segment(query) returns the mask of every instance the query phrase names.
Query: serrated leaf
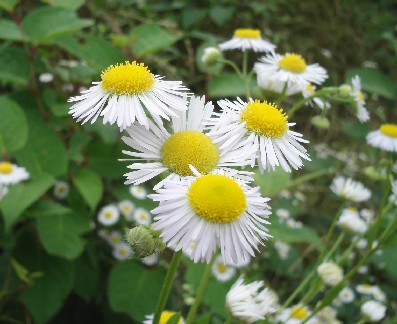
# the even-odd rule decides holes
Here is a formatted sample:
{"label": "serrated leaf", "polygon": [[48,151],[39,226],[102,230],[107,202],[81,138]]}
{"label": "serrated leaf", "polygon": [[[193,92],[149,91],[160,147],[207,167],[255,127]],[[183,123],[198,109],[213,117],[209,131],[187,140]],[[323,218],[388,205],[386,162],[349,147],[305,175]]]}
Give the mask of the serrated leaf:
{"label": "serrated leaf", "polygon": [[153,269],[146,269],[135,260],[130,260],[115,265],[111,271],[108,286],[108,295],[111,308],[116,312],[121,312],[127,314],[137,322],[142,322],[146,315],[152,313],[155,308],[157,301],[165,275],[165,271],[161,268]]}
{"label": "serrated leaf", "polygon": [[0,39],[17,41],[21,41],[22,40],[22,36],[20,31],[18,27],[14,21],[7,19],[0,19]]}
{"label": "serrated leaf", "polygon": [[103,192],[103,184],[101,178],[95,173],[87,169],[82,169],[76,173],[73,177],[73,181],[77,189],[83,197],[92,210],[94,210],[99,202],[102,196]]}
{"label": "serrated leaf", "polygon": [[0,98],[0,153],[4,155],[8,152],[13,152],[21,148],[25,145],[27,139],[28,131],[28,126],[26,117],[23,111],[17,103],[6,97],[2,96]]}
{"label": "serrated leaf", "polygon": [[7,195],[3,199],[0,203],[1,210],[4,216],[5,230],[6,234],[10,230],[12,226],[18,219],[25,210],[32,204],[40,198],[42,194],[50,188],[54,181],[53,177],[47,174],[42,174],[40,178],[30,180],[26,183],[22,183],[15,185],[11,186]]}
{"label": "serrated leaf", "polygon": [[94,21],[86,19],[80,19],[74,11],[69,10],[57,7],[43,7],[30,12],[22,21],[22,26],[27,37],[32,42],[36,43],[41,43],[68,33],[71,33],[92,25]]}
{"label": "serrated leaf", "polygon": [[[208,86],[208,92],[211,97],[228,97],[245,96],[245,84],[242,78],[241,78],[235,73],[227,73],[220,76],[215,76],[209,81]],[[254,80],[251,79],[251,87],[254,86]]]}
{"label": "serrated leaf", "polygon": [[153,23],[139,25],[131,31],[131,37],[133,40],[132,49],[133,53],[137,56],[142,56],[156,52],[163,49],[167,48],[177,41],[179,37],[174,36],[158,25]]}
{"label": "serrated leaf", "polygon": [[12,83],[16,85],[27,85],[29,77],[29,66],[27,57],[23,50],[18,48],[2,48],[0,51],[0,61],[2,65],[0,71],[0,83]]}
{"label": "serrated leaf", "polygon": [[290,173],[284,171],[281,167],[277,167],[274,171],[268,172],[265,171],[264,174],[260,174],[258,170],[255,174],[255,183],[260,186],[262,194],[267,197],[271,197],[278,193],[281,190],[287,187],[290,179]]}

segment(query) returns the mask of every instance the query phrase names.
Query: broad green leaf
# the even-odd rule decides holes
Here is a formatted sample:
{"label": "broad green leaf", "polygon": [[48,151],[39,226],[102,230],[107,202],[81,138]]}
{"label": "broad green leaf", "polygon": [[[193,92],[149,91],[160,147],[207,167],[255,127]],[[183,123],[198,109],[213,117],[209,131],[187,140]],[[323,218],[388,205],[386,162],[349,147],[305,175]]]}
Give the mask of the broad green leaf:
{"label": "broad green leaf", "polygon": [[165,276],[165,272],[162,268],[150,269],[146,269],[135,260],[130,260],[116,264],[111,271],[108,286],[108,297],[111,308],[116,312],[121,312],[127,314],[137,322],[141,322],[147,314],[153,313],[161,288]]}
{"label": "broad green leaf", "polygon": [[12,83],[16,85],[27,85],[29,78],[29,68],[28,59],[26,55],[22,49],[18,48],[2,48],[0,51],[0,60],[1,64],[0,75],[0,83]]}
{"label": "broad green leaf", "polygon": [[14,21],[7,19],[0,19],[0,39],[17,41],[21,41],[22,40],[22,36],[20,31],[18,27]]}
{"label": "broad green leaf", "polygon": [[18,2],[18,0],[0,0],[0,7],[9,12],[11,12],[15,6]]}
{"label": "broad green leaf", "polygon": [[[232,97],[241,96],[245,95],[245,83],[237,74],[233,73],[227,73],[220,76],[215,76],[209,81],[208,88],[209,95],[212,97]],[[254,80],[251,79],[251,87],[255,86]]]}
{"label": "broad green leaf", "polygon": [[207,8],[200,8],[190,5],[186,5],[182,10],[181,19],[181,23],[184,29],[188,29],[194,26],[195,25],[197,25],[206,17],[208,10]]}
{"label": "broad green leaf", "polygon": [[23,111],[18,104],[4,96],[0,96],[0,153],[4,155],[8,152],[13,152],[21,148],[25,145],[27,139],[28,131],[28,126],[26,117]]}
{"label": "broad green leaf", "polygon": [[8,232],[18,219],[21,215],[27,208],[41,197],[43,193],[47,191],[50,188],[54,181],[53,177],[47,174],[43,174],[38,178],[29,180],[25,183],[14,185],[9,188],[9,192],[3,199],[0,203],[1,210],[4,216],[5,232]]}
{"label": "broad green leaf", "polygon": [[82,6],[84,4],[85,0],[43,0],[43,2],[45,2],[53,6],[64,8],[72,10],[75,10]]}
{"label": "broad green leaf", "polygon": [[103,192],[103,184],[101,178],[95,173],[87,169],[81,169],[73,176],[73,180],[75,185],[77,189],[83,197],[92,210],[94,210],[99,202],[102,196]]}
{"label": "broad green leaf", "polygon": [[365,68],[361,68],[359,69],[351,69],[347,71],[346,80],[347,83],[350,83],[351,78],[356,75],[360,75],[363,90],[383,96],[389,99],[393,99],[397,98],[397,81],[393,79],[389,76],[377,69]]}
{"label": "broad green leaf", "polygon": [[166,324],[178,324],[180,320],[181,316],[181,313],[179,312],[173,315],[167,320]]}
{"label": "broad green leaf", "polygon": [[371,130],[371,129],[368,125],[368,124],[358,122],[341,121],[341,125],[344,133],[348,135],[354,139],[359,140],[363,142],[365,142],[365,138]]}
{"label": "broad green leaf", "polygon": [[76,271],[73,290],[79,295],[86,300],[90,300],[95,293],[100,279],[100,270],[98,266],[97,262],[92,261],[88,254],[86,252],[75,261]]}
{"label": "broad green leaf", "polygon": [[158,25],[153,23],[139,25],[131,31],[131,37],[133,40],[132,49],[133,53],[137,56],[142,56],[156,52],[167,48],[177,41],[180,38],[169,33]]}
{"label": "broad green leaf", "polygon": [[235,12],[235,7],[230,6],[230,7],[223,6],[219,5],[219,6],[212,6],[209,13],[211,18],[218,26],[222,26],[230,20]]}
{"label": "broad green leaf", "polygon": [[43,122],[38,118],[30,115],[28,119],[29,129],[28,139],[25,147],[15,153],[18,163],[26,167],[33,178],[41,177],[42,173],[47,173],[57,177],[66,174],[68,165],[67,154],[63,143],[57,134]]}
{"label": "broad green leaf", "polygon": [[258,170],[255,174],[255,183],[260,186],[262,194],[267,197],[271,197],[277,194],[281,190],[287,187],[290,179],[290,173],[284,171],[281,167],[277,167],[274,171],[268,172],[265,171],[263,175]]}
{"label": "broad green leaf", "polygon": [[43,7],[30,12],[22,21],[22,26],[29,41],[41,43],[68,33],[76,32],[81,29],[92,25],[94,21],[86,19],[80,19],[74,11],[56,7]]}
{"label": "broad green leaf", "polygon": [[35,279],[33,285],[25,289],[22,294],[22,300],[30,311],[33,317],[35,323],[41,324],[47,323],[61,308],[64,302],[72,289],[74,276],[74,264],[64,259],[50,256],[41,248],[33,232],[22,232],[17,243],[12,256],[24,267],[30,272],[41,273],[41,276]]}

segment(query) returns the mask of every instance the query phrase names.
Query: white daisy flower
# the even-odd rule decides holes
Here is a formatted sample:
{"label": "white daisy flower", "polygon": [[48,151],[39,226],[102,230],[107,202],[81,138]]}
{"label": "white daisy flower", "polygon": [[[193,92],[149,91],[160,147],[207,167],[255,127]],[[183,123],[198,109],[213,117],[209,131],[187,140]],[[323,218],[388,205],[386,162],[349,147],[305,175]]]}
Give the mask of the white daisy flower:
{"label": "white daisy flower", "polygon": [[373,286],[372,289],[372,294],[375,299],[381,302],[386,302],[387,298],[385,293],[377,286]]}
{"label": "white daisy flower", "polygon": [[368,267],[367,265],[363,265],[357,269],[357,273],[361,274],[365,274],[368,273]]}
{"label": "white daisy flower", "polygon": [[343,303],[351,303],[355,298],[355,294],[353,290],[349,287],[345,287],[339,292],[338,297],[338,299]]}
{"label": "white daisy flower", "polygon": [[288,258],[290,249],[290,245],[284,242],[278,241],[277,240],[274,244],[274,246],[277,251],[280,258],[280,259],[285,260]]}
{"label": "white daisy flower", "polygon": [[316,316],[317,318],[316,324],[341,324],[343,323],[336,319],[337,313],[337,311],[333,308],[329,306],[326,306],[319,311]]}
{"label": "white daisy flower", "polygon": [[[314,97],[312,98],[306,102],[308,105],[312,107],[317,106],[321,109],[329,109],[330,107],[330,103],[321,98],[318,97]],[[310,83],[307,83],[307,84],[301,87],[301,92],[303,97],[306,98],[313,96],[316,90],[316,87]]]}
{"label": "white daisy flower", "polygon": [[261,73],[257,75],[257,83],[260,88],[269,91],[271,91],[276,93],[280,93],[284,92],[286,96],[290,96],[300,92],[300,87],[297,86],[297,84],[289,84],[285,82],[279,80],[271,79],[268,75]]}
{"label": "white daisy flower", "polygon": [[[372,210],[365,208],[360,210],[360,216],[369,224],[371,224],[373,221],[375,216],[375,212]],[[397,186],[397,182],[396,185]],[[395,188],[397,189],[397,187]]]}
{"label": "white daisy flower", "polygon": [[127,178],[126,184],[140,184],[166,171],[172,172],[165,179],[157,185],[154,189],[161,187],[162,183],[171,179],[178,179],[182,176],[193,175],[188,165],[193,165],[201,174],[206,174],[217,168],[226,168],[232,166],[242,166],[249,163],[249,159],[255,148],[251,145],[238,134],[227,132],[233,143],[217,143],[218,137],[203,133],[203,130],[209,127],[208,120],[213,113],[213,105],[209,101],[206,105],[204,97],[196,97],[192,96],[188,112],[180,112],[178,118],[172,118],[172,130],[171,134],[162,126],[152,124],[149,131],[140,126],[134,125],[126,129],[130,136],[122,138],[125,143],[138,152],[124,151],[122,152],[141,162],[132,164],[127,167],[135,171],[124,174]]}
{"label": "white daisy flower", "polygon": [[[176,313],[176,312],[164,310],[161,315],[160,317],[159,324],[167,324],[167,323]],[[154,314],[150,314],[145,316],[145,321],[144,319],[143,324],[153,324]],[[178,322],[177,324],[184,324],[185,322],[183,318],[181,317]]]}
{"label": "white daisy flower", "polygon": [[277,46],[261,38],[261,31],[257,29],[250,29],[242,28],[240,29],[236,29],[234,32],[233,38],[220,44],[219,43],[219,47],[222,51],[229,50],[238,49],[242,51],[251,50],[255,52],[273,52]]}
{"label": "white daisy flower", "polygon": [[64,199],[68,196],[70,189],[70,187],[68,183],[64,181],[56,180],[58,181],[55,181],[53,189],[53,194],[55,198],[60,199]]}
{"label": "white daisy flower", "polygon": [[122,243],[123,239],[123,237],[120,231],[116,230],[114,230],[109,233],[108,240],[109,244],[113,246],[117,246],[118,244]]}
{"label": "white daisy flower", "polygon": [[[161,238],[171,247],[178,251],[182,249],[194,262],[203,261],[209,262],[218,246],[225,264],[238,265],[246,261],[249,255],[254,256],[259,244],[263,245],[263,241],[269,237],[265,225],[270,223],[266,220],[270,213],[267,203],[270,199],[261,197],[259,187],[251,188],[243,180],[231,178],[229,173],[220,170],[206,175],[201,175],[193,168],[196,176],[189,176],[177,181],[168,181],[164,183],[164,189],[157,189],[157,194],[150,195],[151,199],[160,203],[152,212],[155,216],[154,229],[162,231]],[[192,251],[191,247],[192,241],[196,245]]]}
{"label": "white daisy flower", "polygon": [[345,208],[342,212],[340,217],[338,221],[338,225],[342,227],[344,229],[349,232],[356,233],[361,233],[359,234],[366,232],[368,228],[368,224],[359,216],[359,212],[355,208],[349,207],[351,208]]}
{"label": "white daisy flower", "polygon": [[123,261],[131,258],[133,254],[133,252],[131,247],[129,244],[122,242],[119,243],[113,246],[113,251],[112,253],[114,258],[118,260]]}
{"label": "white daisy flower", "polygon": [[317,271],[318,274],[324,283],[329,286],[334,286],[341,282],[343,279],[343,270],[336,264],[332,262],[323,262],[318,266]]}
{"label": "white daisy flower", "polygon": [[98,217],[99,224],[100,223],[105,226],[109,226],[113,225],[118,222],[120,215],[119,211],[117,207],[113,205],[107,205],[102,208],[99,212],[97,217]]}
{"label": "white daisy flower", "polygon": [[110,66],[101,73],[101,82],[93,82],[93,86],[78,96],[69,98],[68,102],[76,102],[70,109],[69,113],[80,122],[83,124],[90,120],[93,124],[99,116],[103,116],[103,124],[108,123],[112,124],[116,122],[121,131],[131,125],[136,121],[148,129],[150,120],[147,113],[158,123],[162,124],[160,116],[168,121],[170,116],[176,116],[176,111],[184,111],[187,107],[187,95],[185,91],[189,90],[183,86],[180,81],[163,81],[161,76],[153,75],[143,63],[131,62],[126,61],[125,63]]}
{"label": "white daisy flower", "polygon": [[[367,239],[363,238],[362,238],[357,241],[356,246],[358,249],[362,250],[366,249],[368,244]],[[355,236],[352,240],[354,241],[358,238],[356,237]]]}
{"label": "white daisy flower", "polygon": [[297,170],[303,165],[302,159],[310,160],[306,150],[300,143],[308,143],[308,141],[304,140],[301,134],[288,129],[296,123],[289,123],[286,114],[274,104],[265,101],[261,102],[257,100],[246,103],[237,97],[237,101],[222,100],[217,102],[224,112],[219,116],[220,121],[209,134],[221,136],[219,140],[224,140],[233,141],[228,132],[233,132],[234,137],[247,136],[249,142],[258,148],[256,154],[251,155],[251,166],[255,165],[257,159],[260,172],[262,173],[266,170],[274,170],[276,166],[280,166],[287,172],[291,172],[291,167]]}
{"label": "white daisy flower", "polygon": [[283,55],[271,53],[261,58],[260,57],[260,62],[254,64],[254,69],[257,75],[267,75],[269,79],[289,84],[287,86],[293,86],[295,85],[301,88],[308,83],[321,84],[328,76],[326,70],[317,64],[312,64],[308,65],[302,56],[294,53],[287,53]]}
{"label": "white daisy flower", "polygon": [[127,221],[133,221],[133,211],[135,210],[135,206],[133,202],[127,199],[128,200],[123,200],[118,203],[117,205],[121,213]]}
{"label": "white daisy flower", "polygon": [[212,266],[212,273],[217,280],[221,282],[225,282],[231,280],[229,279],[233,278],[236,273],[236,269],[234,266],[225,264],[223,261],[221,256],[218,256],[215,260]]}
{"label": "white daisy flower", "polygon": [[104,228],[99,230],[98,230],[97,234],[99,234],[97,235],[106,241],[109,242],[110,236],[110,230],[106,228]]}
{"label": "white daisy flower", "polygon": [[53,74],[46,72],[48,73],[41,73],[38,78],[39,80],[39,82],[44,83],[48,83],[52,82],[54,78]]}
{"label": "white daisy flower", "polygon": [[141,263],[147,266],[153,266],[157,264],[159,259],[159,255],[157,252],[146,257],[140,259]]}
{"label": "white daisy flower", "polygon": [[3,183],[0,182],[0,201],[6,196],[9,191],[8,186]]}
{"label": "white daisy flower", "polygon": [[[310,315],[311,313],[307,307],[299,304],[288,308],[287,308],[281,311],[279,315],[277,315],[276,319],[282,323],[285,324],[300,324],[304,322]],[[305,323],[312,324],[316,323],[316,318],[311,318],[311,319],[305,322]]]}
{"label": "white daisy flower", "polygon": [[378,130],[370,132],[366,137],[367,143],[372,146],[379,149],[390,152],[397,152],[397,124],[382,124]]}
{"label": "white daisy flower", "polygon": [[361,80],[360,78],[357,74],[356,76],[352,78],[352,88],[351,95],[354,99],[356,106],[356,116],[360,122],[365,122],[369,120],[370,116],[368,111],[365,107],[365,98],[363,93],[361,90]]}
{"label": "white daisy flower", "polygon": [[382,320],[386,314],[387,307],[383,305],[383,304],[379,302],[374,300],[369,300],[371,301],[366,301],[361,307],[361,312],[363,316],[367,321],[374,322],[378,322]]}
{"label": "white daisy flower", "polygon": [[147,192],[145,188],[141,186],[133,185],[134,186],[130,186],[129,189],[130,194],[135,198],[142,200],[146,198],[147,196]]}
{"label": "white daisy flower", "polygon": [[150,225],[152,222],[152,220],[149,212],[143,208],[137,208],[133,214],[133,221],[138,224],[141,225]]}
{"label": "white daisy flower", "polygon": [[299,221],[297,221],[291,218],[290,218],[285,222],[288,227],[293,228],[301,228],[303,227],[303,223]]}
{"label": "white daisy flower", "polygon": [[0,183],[7,185],[12,184],[16,184],[24,180],[28,180],[30,176],[26,169],[22,167],[20,167],[15,164],[10,163],[10,162],[9,162],[4,161],[0,162]]}
{"label": "white daisy flower", "polygon": [[280,208],[276,210],[276,214],[279,218],[280,222],[283,223],[290,217],[290,212],[286,209]]}
{"label": "white daisy flower", "polygon": [[241,276],[230,289],[226,296],[226,304],[233,316],[247,323],[252,323],[259,320],[265,319],[266,316],[275,312],[275,301],[269,293],[267,288],[264,289],[264,281],[255,281],[249,284],[244,284],[244,280]]}
{"label": "white daisy flower", "polygon": [[369,284],[361,284],[356,286],[356,291],[362,294],[368,295],[372,295],[374,289],[372,288],[375,287]]}
{"label": "white daisy flower", "polygon": [[350,178],[345,178],[341,176],[337,176],[333,181],[330,187],[331,191],[340,197],[347,200],[354,202],[361,202],[369,200],[371,196],[371,191],[365,187],[361,182],[354,180]]}

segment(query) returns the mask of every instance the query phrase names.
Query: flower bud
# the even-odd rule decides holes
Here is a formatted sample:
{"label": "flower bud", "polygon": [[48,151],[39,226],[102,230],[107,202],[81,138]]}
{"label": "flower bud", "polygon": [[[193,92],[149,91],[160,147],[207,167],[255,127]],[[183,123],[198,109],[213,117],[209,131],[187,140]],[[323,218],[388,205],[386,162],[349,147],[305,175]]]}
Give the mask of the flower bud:
{"label": "flower bud", "polygon": [[350,96],[352,91],[353,91],[351,85],[347,84],[341,84],[343,85],[339,86],[339,94],[344,97],[346,97]]}
{"label": "flower bud", "polygon": [[131,245],[135,255],[140,258],[146,257],[155,253],[160,253],[165,249],[166,245],[159,236],[158,232],[155,231],[149,227],[141,225],[128,230],[126,234],[126,238],[129,244]]}
{"label": "flower bud", "polygon": [[311,119],[311,123],[316,127],[320,129],[327,129],[330,127],[330,123],[328,119],[324,116],[318,115],[320,116],[316,116]]}
{"label": "flower bud", "polygon": [[317,272],[320,277],[325,284],[329,286],[334,286],[341,282],[343,279],[343,270],[336,264],[332,262],[325,262],[321,264],[320,264],[318,268],[317,267]]}
{"label": "flower bud", "polygon": [[208,47],[204,49],[203,54],[201,58],[202,62],[209,67],[214,65],[217,61],[218,59],[222,58],[222,54],[218,48],[212,47]]}

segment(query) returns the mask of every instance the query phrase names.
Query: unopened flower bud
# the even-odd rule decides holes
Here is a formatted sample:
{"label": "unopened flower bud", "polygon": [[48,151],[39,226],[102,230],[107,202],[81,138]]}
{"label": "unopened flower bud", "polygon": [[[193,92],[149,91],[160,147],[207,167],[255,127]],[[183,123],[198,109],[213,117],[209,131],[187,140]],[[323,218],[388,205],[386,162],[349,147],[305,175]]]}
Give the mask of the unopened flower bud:
{"label": "unopened flower bud", "polygon": [[127,231],[126,238],[128,242],[131,246],[136,256],[140,258],[146,257],[155,253],[160,253],[165,249],[166,245],[159,236],[157,232],[151,229],[150,227],[141,225],[143,226],[138,226],[131,229]]}
{"label": "unopened flower bud", "polygon": [[352,89],[352,87],[348,84],[341,84],[343,85],[339,86],[339,95],[344,96],[342,97],[347,97],[351,95]]}
{"label": "unopened flower bud", "polygon": [[327,129],[330,127],[330,123],[328,119],[324,116],[318,115],[320,116],[316,116],[311,119],[311,123],[316,127],[320,129]]}
{"label": "unopened flower bud", "polygon": [[343,278],[343,270],[336,264],[332,262],[324,262],[317,268],[317,272],[320,277],[325,284],[329,286],[334,286],[341,282]]}
{"label": "unopened flower bud", "polygon": [[204,49],[201,59],[204,64],[208,66],[212,66],[216,63],[218,59],[222,58],[222,54],[218,48],[212,47],[208,47]]}

